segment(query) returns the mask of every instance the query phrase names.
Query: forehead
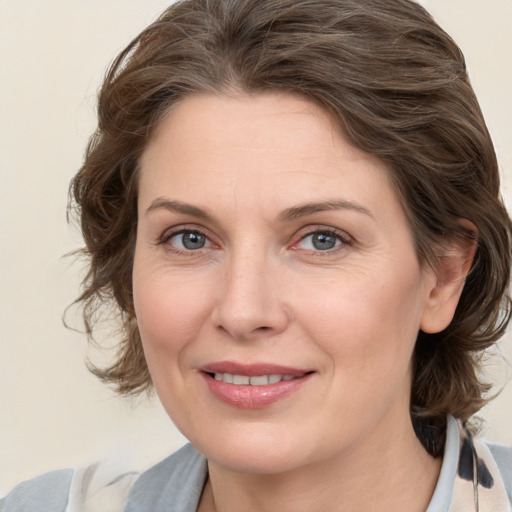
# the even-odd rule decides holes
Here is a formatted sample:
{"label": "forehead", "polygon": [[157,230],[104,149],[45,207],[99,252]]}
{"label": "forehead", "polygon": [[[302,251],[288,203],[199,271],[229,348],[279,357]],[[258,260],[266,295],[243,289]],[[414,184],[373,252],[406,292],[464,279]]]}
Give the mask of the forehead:
{"label": "forehead", "polygon": [[286,94],[268,93],[264,94],[232,96],[198,95],[188,97],[174,107],[160,123],[142,157],[140,183],[140,200],[146,202],[166,194],[187,201],[211,201],[215,198],[236,199],[238,203],[262,202],[270,207],[277,197],[299,202],[330,199],[339,196],[351,201],[375,201],[375,195],[381,200],[397,201],[388,177],[388,170],[383,162],[357,148],[349,142],[336,122],[324,109],[298,96]]}

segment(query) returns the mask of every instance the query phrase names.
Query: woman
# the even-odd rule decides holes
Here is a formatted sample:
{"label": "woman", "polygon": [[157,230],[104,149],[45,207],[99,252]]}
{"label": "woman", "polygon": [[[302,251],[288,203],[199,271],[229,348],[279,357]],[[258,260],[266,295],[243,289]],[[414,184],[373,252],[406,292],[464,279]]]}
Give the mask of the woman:
{"label": "woman", "polygon": [[126,334],[117,360],[109,367],[93,371],[106,382],[114,383],[120,393],[136,393],[154,386],[167,413],[192,444],[130,482],[123,476],[102,491],[105,501],[85,491],[87,479],[65,472],[51,474],[17,488],[4,501],[4,510],[66,510],[66,506],[105,511],[110,490],[119,490],[117,510],[135,511],[368,510],[423,511],[510,510],[512,453],[473,438],[468,420],[484,405],[487,386],[478,376],[480,354],[501,336],[509,320],[510,220],[500,200],[496,157],[459,49],[420,6],[407,0],[186,0],[171,7],[118,57],[106,78],[99,99],[99,125],[71,189],[91,263],[81,299],[90,334],[100,306],[116,303]]}

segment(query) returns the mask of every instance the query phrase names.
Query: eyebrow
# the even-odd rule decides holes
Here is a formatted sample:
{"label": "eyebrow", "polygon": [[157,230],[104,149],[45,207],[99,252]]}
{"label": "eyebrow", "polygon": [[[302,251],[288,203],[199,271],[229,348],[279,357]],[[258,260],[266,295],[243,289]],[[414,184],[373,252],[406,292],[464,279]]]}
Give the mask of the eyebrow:
{"label": "eyebrow", "polygon": [[[284,222],[295,220],[319,212],[341,210],[350,210],[367,215],[373,219],[372,213],[365,207],[355,202],[344,200],[330,200],[318,202],[306,203],[288,208],[284,210],[277,216],[277,221]],[[215,216],[203,209],[193,205],[179,201],[173,200],[164,197],[160,197],[153,200],[145,212],[145,215],[152,211],[159,209],[164,209],[173,212],[189,215],[206,221],[217,222]]]}
{"label": "eyebrow", "polygon": [[145,215],[155,210],[162,209],[192,216],[206,221],[215,222],[216,218],[210,213],[203,209],[193,205],[179,201],[168,199],[164,197],[160,197],[153,200],[145,212]]}
{"label": "eyebrow", "polygon": [[374,217],[370,211],[365,207],[355,202],[343,200],[327,200],[329,201],[316,202],[299,205],[286,209],[279,214],[278,220],[283,221],[289,221],[294,220],[319,212],[338,210],[352,210],[366,215],[374,219]]}

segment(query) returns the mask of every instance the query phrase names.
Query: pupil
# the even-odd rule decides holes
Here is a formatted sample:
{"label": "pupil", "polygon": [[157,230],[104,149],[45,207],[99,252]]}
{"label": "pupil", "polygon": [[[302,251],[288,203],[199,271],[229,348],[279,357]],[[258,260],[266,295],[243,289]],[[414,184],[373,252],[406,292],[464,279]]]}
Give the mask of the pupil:
{"label": "pupil", "polygon": [[326,250],[334,248],[336,242],[336,238],[332,235],[325,233],[316,233],[313,237],[313,244],[316,249],[321,250]]}
{"label": "pupil", "polygon": [[191,250],[204,248],[205,243],[205,238],[202,234],[195,232],[188,232],[183,234],[182,241],[184,247]]}

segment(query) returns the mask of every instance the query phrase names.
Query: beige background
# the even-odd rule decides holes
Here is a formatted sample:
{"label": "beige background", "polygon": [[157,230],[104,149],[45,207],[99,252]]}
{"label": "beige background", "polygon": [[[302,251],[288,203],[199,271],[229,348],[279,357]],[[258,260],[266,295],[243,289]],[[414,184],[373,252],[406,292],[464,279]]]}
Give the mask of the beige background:
{"label": "beige background", "polygon": [[[184,442],[155,401],[138,400],[135,404],[117,398],[94,379],[83,366],[87,346],[83,336],[65,329],[60,321],[64,309],[75,297],[81,269],[63,254],[81,245],[79,233],[67,226],[65,216],[67,187],[70,178],[79,166],[87,138],[94,127],[95,91],[111,58],[170,2],[157,0],[0,0],[0,417],[0,495],[16,482],[50,469],[108,458],[120,465],[144,467]],[[512,77],[512,0],[428,0],[423,2],[461,46],[466,54],[469,70],[496,145],[505,182],[504,190],[508,204],[512,204]],[[483,414],[488,420],[486,437],[512,444],[512,383]],[[504,363],[497,360],[488,369],[503,384],[509,371]],[[503,352],[512,358],[510,335],[503,345]]]}

